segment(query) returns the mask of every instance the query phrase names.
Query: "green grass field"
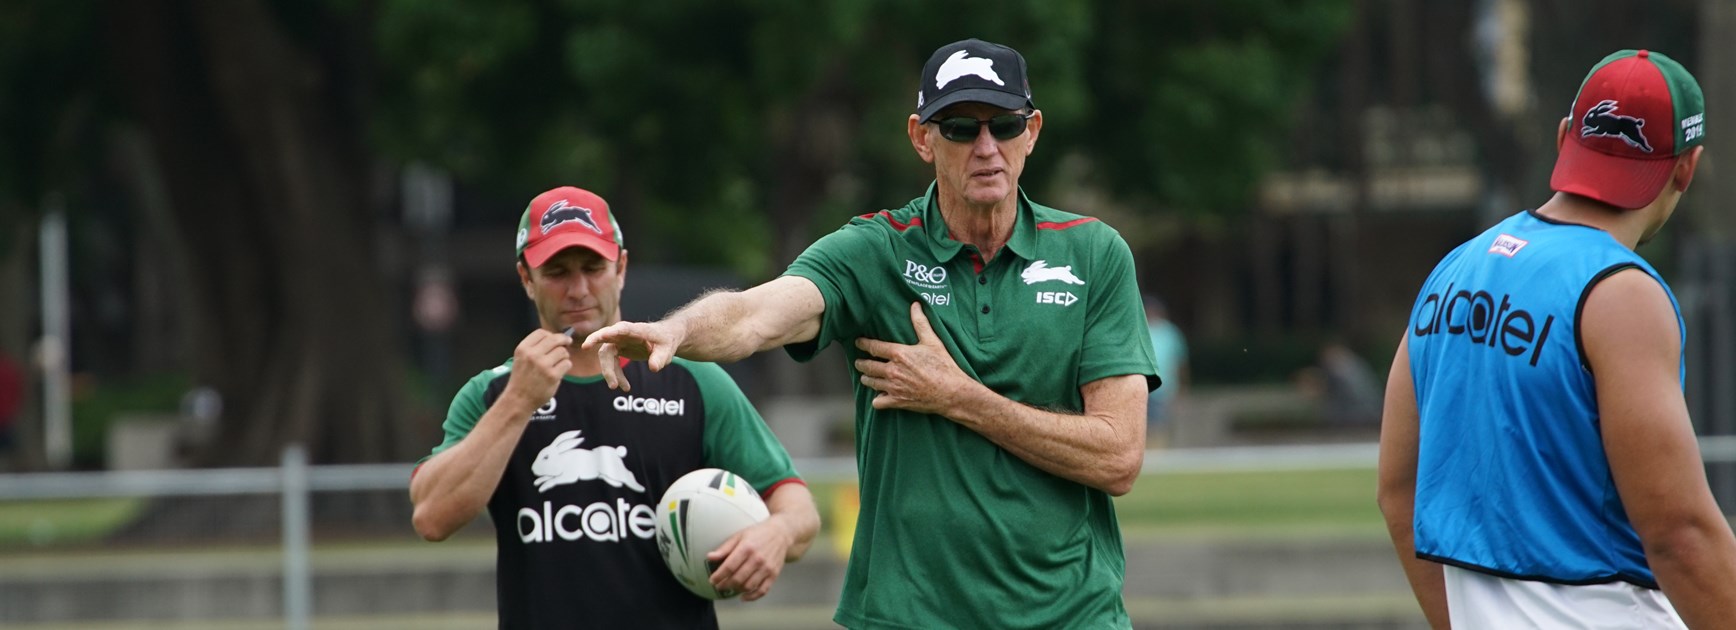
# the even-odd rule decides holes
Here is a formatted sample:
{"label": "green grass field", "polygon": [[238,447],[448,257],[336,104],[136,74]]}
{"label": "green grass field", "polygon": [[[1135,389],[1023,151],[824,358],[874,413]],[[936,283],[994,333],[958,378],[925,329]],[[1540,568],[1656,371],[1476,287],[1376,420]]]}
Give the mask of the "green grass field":
{"label": "green grass field", "polygon": [[[1303,534],[1356,536],[1384,534],[1374,499],[1375,473],[1370,469],[1345,470],[1176,474],[1153,474],[1140,478],[1131,493],[1116,500],[1119,520],[1127,536],[1161,535],[1284,536]],[[90,544],[127,522],[144,502],[138,499],[69,500],[0,502],[0,551]],[[824,520],[831,520],[837,492],[846,486],[816,483],[814,489]]]}
{"label": "green grass field", "polygon": [[1376,474],[1372,468],[1337,470],[1169,474],[1143,476],[1128,495],[1116,499],[1118,517],[1127,535],[1194,533],[1216,535],[1262,536],[1290,536],[1303,533],[1351,536],[1384,536],[1384,524],[1375,503]]}
{"label": "green grass field", "polygon": [[[1148,474],[1137,481],[1132,492],[1116,499],[1118,518],[1126,536],[1177,535],[1261,537],[1284,537],[1300,535],[1339,536],[1385,536],[1385,528],[1375,503],[1375,471],[1371,469],[1171,474]],[[821,483],[814,488],[824,521],[832,514],[832,503],[838,487]]]}
{"label": "green grass field", "polygon": [[133,517],[143,503],[143,499],[88,499],[84,500],[45,500],[0,502],[0,550],[37,548],[50,546],[83,544],[103,536],[124,524]]}

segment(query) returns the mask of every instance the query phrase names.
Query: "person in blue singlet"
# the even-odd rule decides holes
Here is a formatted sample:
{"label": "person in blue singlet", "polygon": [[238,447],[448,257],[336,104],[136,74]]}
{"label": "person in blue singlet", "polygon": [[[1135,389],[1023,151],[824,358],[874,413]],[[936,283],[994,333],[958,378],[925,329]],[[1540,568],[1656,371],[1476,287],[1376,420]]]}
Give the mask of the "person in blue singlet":
{"label": "person in blue singlet", "polygon": [[1657,52],[1623,50],[1602,59],[1584,79],[1570,115],[1558,127],[1559,153],[1550,184],[1556,195],[1540,207],[1515,214],[1448,253],[1420,290],[1389,375],[1382,421],[1378,500],[1407,576],[1429,622],[1438,628],[1726,627],[1736,619],[1736,538],[1710,492],[1683,395],[1685,331],[1676,299],[1655,269],[1633,251],[1665,225],[1691,181],[1703,151],[1704,107],[1699,84],[1680,64]]}

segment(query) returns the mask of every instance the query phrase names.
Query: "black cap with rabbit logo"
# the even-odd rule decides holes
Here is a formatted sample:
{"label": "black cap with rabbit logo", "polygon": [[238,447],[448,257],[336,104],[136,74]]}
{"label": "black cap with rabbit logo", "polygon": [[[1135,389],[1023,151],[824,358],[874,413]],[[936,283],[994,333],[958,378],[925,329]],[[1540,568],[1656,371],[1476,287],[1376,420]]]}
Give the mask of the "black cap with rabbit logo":
{"label": "black cap with rabbit logo", "polygon": [[1026,71],[1026,63],[1021,54],[1009,47],[976,39],[968,39],[942,46],[933,53],[923,68],[917,99],[916,113],[920,122],[926,123],[947,106],[962,102],[980,102],[1011,111],[1034,107]]}

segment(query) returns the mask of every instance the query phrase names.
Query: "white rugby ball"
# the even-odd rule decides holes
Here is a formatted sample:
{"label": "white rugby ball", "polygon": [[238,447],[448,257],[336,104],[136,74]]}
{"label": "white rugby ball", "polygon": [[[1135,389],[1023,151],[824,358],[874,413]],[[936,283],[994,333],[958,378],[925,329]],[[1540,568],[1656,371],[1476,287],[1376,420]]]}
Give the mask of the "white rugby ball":
{"label": "white rugby ball", "polygon": [[715,468],[704,468],[685,474],[667,489],[658,504],[655,520],[656,538],[659,550],[666,564],[680,583],[700,597],[713,600],[733,597],[740,594],[732,591],[720,592],[708,581],[716,566],[705,557],[739,531],[769,518],[769,511],[762,499],[747,481],[728,471]]}

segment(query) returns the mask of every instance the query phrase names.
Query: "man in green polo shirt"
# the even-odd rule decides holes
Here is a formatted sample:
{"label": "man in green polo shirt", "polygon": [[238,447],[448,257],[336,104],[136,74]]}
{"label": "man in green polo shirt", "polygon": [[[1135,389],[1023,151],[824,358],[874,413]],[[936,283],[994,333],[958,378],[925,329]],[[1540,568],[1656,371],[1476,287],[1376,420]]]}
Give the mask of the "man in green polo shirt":
{"label": "man in green polo shirt", "polygon": [[[778,279],[744,291],[710,293],[658,323],[616,323],[589,336],[584,347],[598,349],[603,366],[617,366],[616,355],[644,359],[657,370],[676,357],[727,362],[779,346],[805,362],[831,342],[844,343],[857,384],[855,394],[861,509],[836,622],[851,628],[1124,628],[1130,625],[1121,597],[1125,560],[1111,496],[1127,493],[1142,467],[1147,393],[1158,381],[1130,250],[1115,230],[1096,220],[1042,206],[1025,197],[1017,182],[1044,122],[1031,101],[1023,57],[1008,47],[969,39],[939,48],[924,67],[916,111],[907,121],[907,134],[918,156],[935,166],[936,180],[925,194],[900,208],[862,215],[814,244]],[[604,377],[613,387],[631,388],[623,373],[606,367]]]}

